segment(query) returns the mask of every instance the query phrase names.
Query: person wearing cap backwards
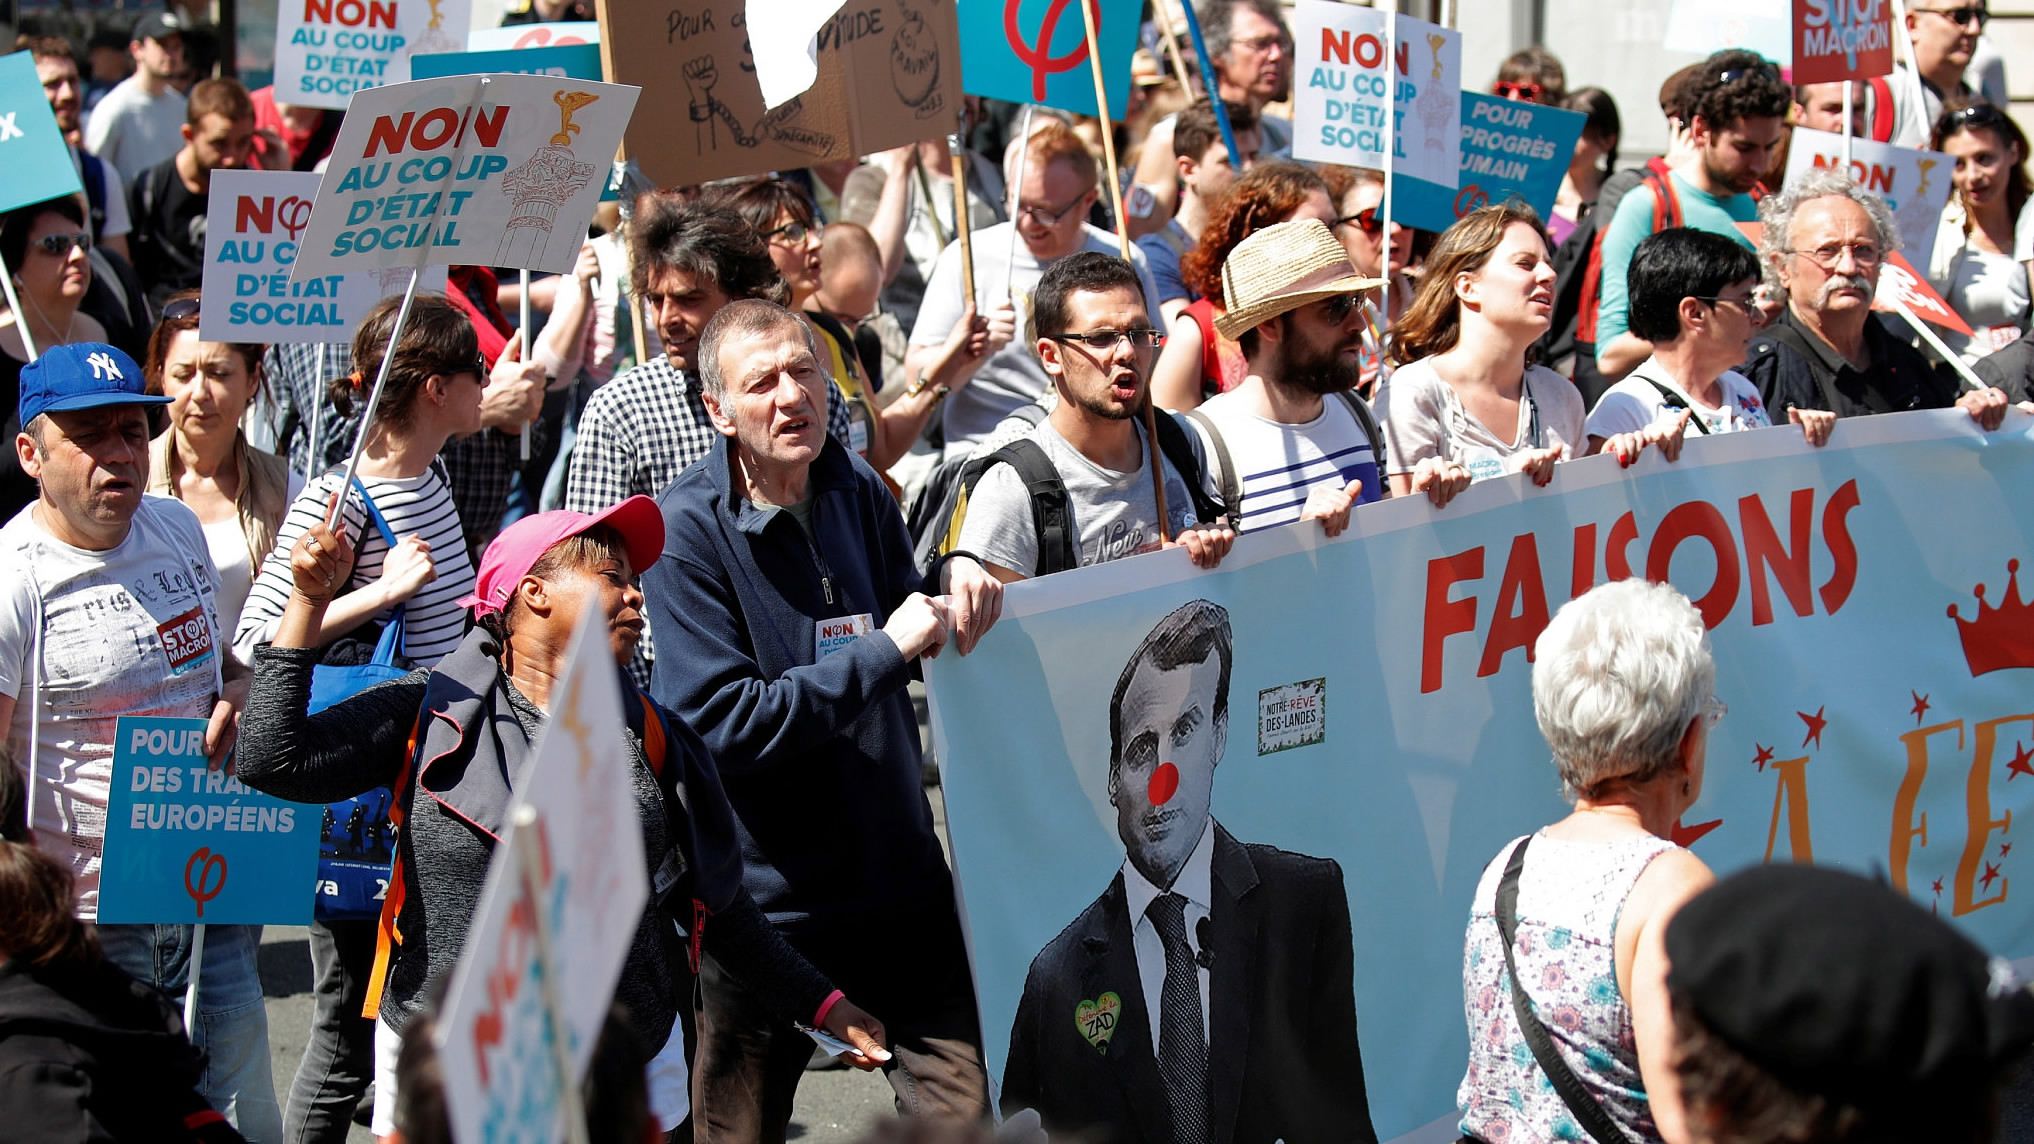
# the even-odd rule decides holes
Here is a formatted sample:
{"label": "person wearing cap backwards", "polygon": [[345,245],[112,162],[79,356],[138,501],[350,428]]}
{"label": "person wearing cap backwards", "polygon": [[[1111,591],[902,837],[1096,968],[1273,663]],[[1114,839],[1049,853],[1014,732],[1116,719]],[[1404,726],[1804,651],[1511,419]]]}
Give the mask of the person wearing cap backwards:
{"label": "person wearing cap backwards", "polygon": [[1354,391],[1360,376],[1366,321],[1361,293],[1383,286],[1383,278],[1361,276],[1326,224],[1309,218],[1276,224],[1248,236],[1223,263],[1223,287],[1229,308],[1215,320],[1218,333],[1237,342],[1249,365],[1243,382],[1188,414],[1207,444],[1211,472],[1239,493],[1237,529],[1246,532],[1307,519],[1319,519],[1330,537],[1342,533],[1354,504],[1377,501],[1384,493],[1378,428],[1367,405]]}
{"label": "person wearing cap backwards", "polygon": [[[950,638],[963,655],[990,629],[1001,609],[1002,587],[969,556],[949,557],[921,575],[897,501],[871,468],[826,430],[825,408],[832,385],[805,322],[773,302],[747,298],[724,306],[706,325],[698,345],[703,397],[719,437],[710,453],[683,473],[660,497],[666,529],[662,554],[644,576],[644,592],[665,653],[655,661],[651,693],[705,739],[735,810],[748,888],[791,944],[882,1016],[893,1035],[890,1080],[901,1112],[943,1120],[977,1121],[988,1112],[978,1021],[951,880],[923,790],[917,723],[906,688],[919,658],[936,654]],[[736,962],[709,955],[702,964],[697,1128],[700,1140],[783,1140],[811,1045],[781,1001]]]}
{"label": "person wearing cap backwards", "polygon": [[[117,721],[129,716],[208,719],[204,745],[215,767],[226,759],[247,685],[247,670],[227,654],[216,606],[217,583],[200,523],[191,510],[173,499],[146,496],[150,439],[166,397],[145,395],[143,369],[122,351],[101,342],[54,345],[21,371],[16,454],[23,470],[38,483],[38,498],[0,528],[0,720],[9,753],[28,774],[30,823],[38,846],[76,874],[76,916],[95,921]],[[260,926],[207,926],[198,1014],[190,1035],[210,1058],[200,1092],[250,1140],[278,1140],[283,1127],[273,1088],[265,1009],[255,963]],[[188,984],[192,926],[101,925],[98,937],[109,959],[146,985],[179,995]]]}
{"label": "person wearing cap backwards", "polygon": [[752,976],[783,1020],[808,1022],[855,1046],[849,1063],[872,1069],[888,1059],[882,1024],[855,1006],[778,937],[742,886],[742,863],[730,810],[706,747],[687,724],[631,686],[621,672],[644,628],[636,569],[654,563],[664,544],[664,523],[654,501],[636,495],[594,516],[561,510],[528,516],[503,531],[484,552],[473,594],[463,600],[479,622],[455,651],[432,668],[369,688],[317,714],[308,714],[321,616],[347,581],[354,552],[349,541],[320,522],[304,531],[289,555],[294,592],[274,640],[256,652],[256,678],[236,765],[246,784],[290,800],[322,804],[389,784],[397,793],[398,853],[387,905],[398,941],[377,951],[376,1134],[393,1130],[396,1054],[402,1031],[457,962],[514,794],[513,784],[543,726],[577,621],[590,601],[597,604],[625,696],[630,771],[655,901],[640,921],[615,993],[646,1044],[663,1047],[651,1065],[652,1104],[664,1131],[678,1127],[688,1114],[687,1048],[680,1018],[690,1007],[692,952],[672,921],[688,926],[692,943]]}
{"label": "person wearing cap backwards", "polygon": [[160,11],[143,16],[134,27],[129,48],[136,66],[132,74],[118,83],[91,110],[85,125],[84,141],[87,151],[115,167],[123,181],[130,186],[143,171],[174,156],[183,145],[182,129],[186,122],[186,96],[171,83],[183,66],[183,22],[174,12]]}
{"label": "person wearing cap backwards", "polygon": [[1534,644],[1532,676],[1533,709],[1573,813],[1503,847],[1485,868],[1474,893],[1465,939],[1462,996],[1470,1053],[1457,1096],[1461,1132],[1472,1141],[1683,1141],[1683,1115],[1673,1071],[1663,932],[1675,909],[1714,880],[1703,861],[1671,840],[1672,827],[1701,794],[1710,727],[1725,711],[1714,695],[1715,667],[1703,619],[1686,597],[1668,585],[1626,579],[1597,587],[1561,607]]}
{"label": "person wearing cap backwards", "polygon": [[1690,900],[1665,928],[1666,990],[1672,1006],[1674,1068],[1687,1114],[1686,1139],[1698,1144],[1982,1144],[1998,1138],[1999,1086],[2034,1045],[2034,997],[2005,961],[1988,955],[1946,922],[1895,890],[1850,873],[1800,865],[1772,865],[1735,874]]}

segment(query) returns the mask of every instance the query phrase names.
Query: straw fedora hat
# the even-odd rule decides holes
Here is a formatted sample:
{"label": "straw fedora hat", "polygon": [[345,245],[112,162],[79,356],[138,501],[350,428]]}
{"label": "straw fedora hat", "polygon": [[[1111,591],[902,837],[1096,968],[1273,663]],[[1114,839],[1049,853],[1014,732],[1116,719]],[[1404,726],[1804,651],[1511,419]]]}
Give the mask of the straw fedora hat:
{"label": "straw fedora hat", "polygon": [[1222,267],[1222,282],[1228,310],[1215,319],[1216,331],[1229,340],[1277,316],[1323,298],[1382,287],[1383,279],[1358,275],[1344,249],[1321,220],[1307,219],[1277,223],[1251,234],[1230,252]]}

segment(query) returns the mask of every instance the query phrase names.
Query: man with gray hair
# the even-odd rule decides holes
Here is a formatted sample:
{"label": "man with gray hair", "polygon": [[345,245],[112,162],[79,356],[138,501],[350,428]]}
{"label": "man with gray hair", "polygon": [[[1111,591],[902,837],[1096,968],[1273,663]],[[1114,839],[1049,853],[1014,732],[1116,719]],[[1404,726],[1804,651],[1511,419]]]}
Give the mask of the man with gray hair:
{"label": "man with gray hair", "polygon": [[1884,201],[1839,171],[1817,171],[1761,203],[1761,256],[1786,294],[1785,310],[1751,343],[1746,374],[1755,384],[1775,421],[1793,409],[1828,410],[1842,417],[1955,406],[1966,410],[1988,430],[1998,428],[2008,405],[2005,392],[1992,388],[1959,394],[1953,376],[1935,372],[1921,353],[1872,318],[1871,308],[1885,256],[1898,245],[1898,233]]}
{"label": "man with gray hair", "polygon": [[[722,306],[698,337],[696,361],[713,436],[708,453],[662,492],[665,549],[641,581],[652,626],[677,653],[658,658],[649,691],[707,741],[737,817],[748,888],[786,940],[883,1021],[892,1052],[885,1061],[902,1112],[970,1122],[987,1114],[987,1097],[976,1011],[950,877],[921,784],[921,744],[906,684],[945,644],[967,654],[1001,612],[1001,586],[972,556],[952,554],[921,576],[897,501],[870,467],[825,428],[822,411],[833,386],[801,318],[768,301],[742,299]],[[694,1123],[700,1140],[783,1140],[811,1041],[762,994],[708,956],[701,959]],[[832,999],[803,1021],[819,1028]]]}

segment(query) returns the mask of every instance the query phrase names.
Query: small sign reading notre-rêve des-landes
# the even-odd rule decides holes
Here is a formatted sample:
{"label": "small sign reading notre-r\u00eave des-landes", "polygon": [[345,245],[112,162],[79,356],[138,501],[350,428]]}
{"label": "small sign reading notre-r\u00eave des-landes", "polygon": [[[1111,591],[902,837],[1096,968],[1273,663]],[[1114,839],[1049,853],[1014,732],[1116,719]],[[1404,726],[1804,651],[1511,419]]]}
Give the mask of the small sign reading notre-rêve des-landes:
{"label": "small sign reading notre-r\u00eave des-landes", "polygon": [[1260,690],[1258,702],[1258,735],[1257,752],[1260,756],[1288,749],[1321,743],[1325,737],[1325,677]]}

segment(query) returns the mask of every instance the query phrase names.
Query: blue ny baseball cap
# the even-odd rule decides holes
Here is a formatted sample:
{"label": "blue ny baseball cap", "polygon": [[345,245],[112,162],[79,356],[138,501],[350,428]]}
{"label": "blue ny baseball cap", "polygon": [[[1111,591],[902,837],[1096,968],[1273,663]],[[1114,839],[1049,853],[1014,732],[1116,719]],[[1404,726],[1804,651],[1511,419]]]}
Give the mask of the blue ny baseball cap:
{"label": "blue ny baseball cap", "polygon": [[88,342],[52,346],[21,370],[19,377],[19,423],[24,427],[42,413],[74,411],[116,405],[160,406],[169,404],[170,397],[146,394],[142,368],[128,355],[111,344]]}

